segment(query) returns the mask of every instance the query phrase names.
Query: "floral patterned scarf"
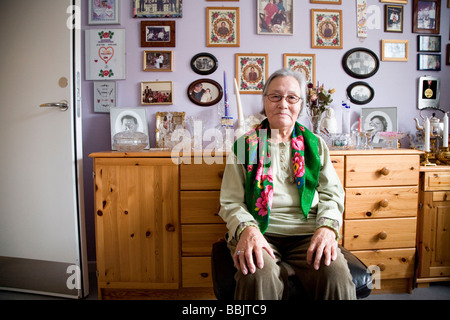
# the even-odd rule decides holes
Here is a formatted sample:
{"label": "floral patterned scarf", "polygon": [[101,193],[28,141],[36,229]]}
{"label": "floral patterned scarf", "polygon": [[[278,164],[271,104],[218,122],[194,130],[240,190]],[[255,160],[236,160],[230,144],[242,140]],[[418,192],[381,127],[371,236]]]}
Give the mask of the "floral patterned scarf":
{"label": "floral patterned scarf", "polygon": [[[269,215],[272,207],[273,193],[273,181],[271,164],[268,146],[268,139],[270,136],[270,127],[267,119],[265,119],[253,130],[241,137],[234,143],[233,150],[240,163],[244,164],[246,169],[245,192],[245,201],[248,209],[258,223],[262,233],[266,232],[269,221]],[[299,194],[301,211],[307,219],[311,207],[318,181],[321,164],[318,149],[319,142],[317,137],[310,131],[296,121],[291,141],[293,169],[295,179]]]}

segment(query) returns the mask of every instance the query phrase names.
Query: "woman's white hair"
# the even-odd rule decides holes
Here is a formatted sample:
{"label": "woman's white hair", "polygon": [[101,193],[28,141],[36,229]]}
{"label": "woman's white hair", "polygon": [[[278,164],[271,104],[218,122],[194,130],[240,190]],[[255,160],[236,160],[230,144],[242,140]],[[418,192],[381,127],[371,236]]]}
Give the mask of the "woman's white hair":
{"label": "woman's white hair", "polygon": [[[299,117],[303,115],[306,109],[306,91],[307,85],[305,76],[300,72],[288,69],[279,69],[270,75],[270,76],[267,80],[263,89],[263,94],[262,92],[263,98],[267,93],[268,88],[270,84],[275,78],[280,77],[286,77],[290,76],[297,80],[300,88],[301,107]],[[263,114],[265,114],[265,106],[263,108]],[[263,105],[264,106],[264,102]]]}

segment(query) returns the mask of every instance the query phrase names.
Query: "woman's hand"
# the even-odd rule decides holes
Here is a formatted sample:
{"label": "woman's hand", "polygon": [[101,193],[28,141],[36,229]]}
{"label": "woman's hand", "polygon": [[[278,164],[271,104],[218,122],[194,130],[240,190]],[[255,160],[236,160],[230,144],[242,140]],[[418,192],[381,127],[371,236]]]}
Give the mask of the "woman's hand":
{"label": "woman's hand", "polygon": [[256,270],[254,259],[256,257],[256,264],[258,268],[262,269],[264,266],[264,262],[262,249],[265,249],[274,260],[275,257],[272,249],[258,228],[251,226],[244,229],[240,236],[240,239],[236,247],[236,250],[233,256],[234,263],[235,267],[239,270],[245,275],[249,272],[253,274]]}
{"label": "woman's hand", "polygon": [[336,235],[334,231],[326,227],[322,227],[317,229],[312,237],[310,245],[307,252],[307,263],[311,265],[314,261],[314,267],[317,271],[319,269],[322,256],[324,256],[324,265],[329,266],[332,261],[336,260],[337,256],[337,246]]}

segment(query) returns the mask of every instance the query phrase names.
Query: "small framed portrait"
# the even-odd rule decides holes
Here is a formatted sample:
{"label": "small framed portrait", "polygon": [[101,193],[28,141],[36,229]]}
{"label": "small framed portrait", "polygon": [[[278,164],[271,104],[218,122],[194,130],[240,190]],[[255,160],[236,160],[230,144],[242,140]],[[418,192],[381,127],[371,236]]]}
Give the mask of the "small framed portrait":
{"label": "small framed portrait", "polygon": [[[110,109],[111,138],[112,151],[117,149],[114,148],[114,135],[120,132],[128,130],[133,130],[144,133],[148,136],[148,125],[146,115],[146,110],[143,108],[119,108],[115,107]],[[148,143],[145,148],[146,149],[150,148]]]}
{"label": "small framed portrait", "polygon": [[198,74],[205,75],[211,74],[217,70],[218,66],[218,61],[216,57],[209,53],[204,52],[197,54],[192,58],[190,63],[191,65],[192,70]]}
{"label": "small framed portrait", "polygon": [[294,22],[293,7],[294,0],[277,1],[273,0],[269,1],[265,0],[257,0],[257,34],[284,35],[293,35],[293,24]]}
{"label": "small framed portrait", "polygon": [[120,0],[89,0],[88,6],[88,25],[99,25],[120,24]]}
{"label": "small framed portrait", "polygon": [[385,5],[385,24],[384,28],[385,32],[394,32],[403,33],[403,6],[393,5]]}
{"label": "small framed portrait", "polygon": [[188,88],[187,93],[190,100],[194,103],[200,106],[210,106],[218,103],[222,99],[223,95],[223,89],[221,85],[217,82],[213,80],[209,79],[200,79],[191,83]]}
{"label": "small framed portrait", "polygon": [[154,72],[168,72],[173,71],[173,51],[168,51],[158,50],[154,51],[150,50],[146,50],[143,54],[143,71]]}
{"label": "small framed portrait", "polygon": [[342,18],[342,10],[327,10],[311,9],[311,44],[312,48],[335,49],[342,49],[343,45]]}
{"label": "small framed portrait", "polygon": [[372,87],[367,83],[366,82],[358,81],[348,86],[347,91],[347,95],[349,98],[351,102],[356,104],[361,105],[369,103],[374,97],[374,91]]}
{"label": "small framed portrait", "polygon": [[268,54],[236,54],[236,77],[238,85],[239,92],[245,94],[258,94],[262,93],[263,88],[267,78],[268,78]]}
{"label": "small framed portrait", "polygon": [[136,18],[182,18],[182,4],[183,0],[133,0],[133,17]]}
{"label": "small framed portrait", "polygon": [[141,82],[140,95],[141,105],[169,105],[173,104],[173,94],[172,81],[155,81],[153,82]]}
{"label": "small framed portrait", "polygon": [[206,31],[207,47],[240,47],[239,8],[237,7],[207,7]]}
{"label": "small framed portrait", "polygon": [[180,129],[185,129],[185,112],[156,112],[156,127],[155,131],[156,145],[157,148],[167,148],[172,149],[179,141],[172,141],[172,135],[175,130]]}
{"label": "small framed portrait", "polygon": [[116,81],[94,81],[94,112],[103,113],[109,113],[110,109],[116,107],[116,99],[117,95],[116,90]]}
{"label": "small framed portrait", "polygon": [[408,40],[381,40],[381,61],[408,61],[409,53],[409,44]]}
{"label": "small framed portrait", "polygon": [[175,47],[175,21],[141,21],[141,47]]}
{"label": "small framed portrait", "polygon": [[413,0],[413,33],[419,33],[440,34],[440,12],[441,0]]}
{"label": "small framed portrait", "polygon": [[342,65],[346,73],[355,78],[361,79],[368,78],[372,76],[378,71],[379,67],[379,60],[376,54],[372,51],[366,48],[361,47],[357,47],[349,50],[344,55],[342,61]]}
{"label": "small framed portrait", "polygon": [[361,122],[362,130],[367,131],[371,131],[374,136],[372,140],[372,146],[376,148],[382,148],[387,146],[387,141],[382,138],[376,133],[383,132],[394,132],[398,130],[397,123],[397,107],[381,107],[377,108],[361,108]]}
{"label": "small framed portrait", "polygon": [[420,54],[419,52],[417,60],[418,65],[417,70],[426,71],[440,71],[441,69],[441,54]]}
{"label": "small framed portrait", "polygon": [[439,35],[418,35],[417,38],[418,38],[417,42],[418,46],[418,51],[423,52],[441,52],[441,36]]}
{"label": "small framed portrait", "polygon": [[300,54],[285,53],[283,56],[284,64],[284,68],[290,69],[296,71],[303,73],[306,79],[307,83],[316,83],[315,76],[316,65],[315,58],[315,54]]}

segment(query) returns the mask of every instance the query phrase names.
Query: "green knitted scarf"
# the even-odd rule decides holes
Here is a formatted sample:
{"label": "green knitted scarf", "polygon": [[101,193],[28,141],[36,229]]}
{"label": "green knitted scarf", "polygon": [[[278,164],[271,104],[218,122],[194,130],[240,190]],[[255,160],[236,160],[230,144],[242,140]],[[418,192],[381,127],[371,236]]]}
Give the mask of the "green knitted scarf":
{"label": "green knitted scarf", "polygon": [[[262,233],[266,232],[269,222],[269,217],[272,206],[273,194],[273,184],[272,171],[268,145],[268,140],[270,136],[269,120],[265,119],[253,130],[239,138],[233,145],[233,151],[240,163],[244,164],[246,169],[245,192],[245,202],[248,209],[258,223]],[[296,121],[291,141],[292,151],[292,160],[294,175],[299,194],[301,211],[307,219],[318,182],[321,164],[318,149],[319,142],[317,137],[310,131]]]}

